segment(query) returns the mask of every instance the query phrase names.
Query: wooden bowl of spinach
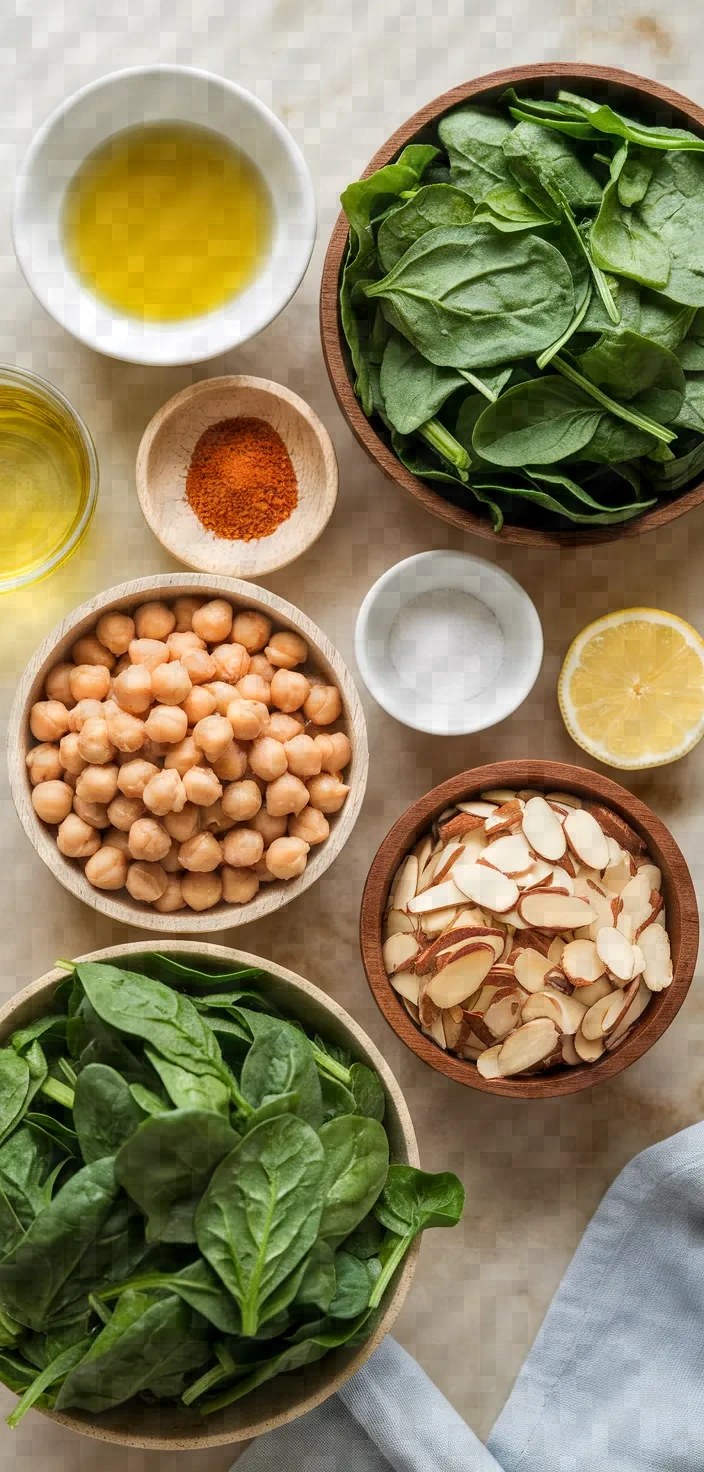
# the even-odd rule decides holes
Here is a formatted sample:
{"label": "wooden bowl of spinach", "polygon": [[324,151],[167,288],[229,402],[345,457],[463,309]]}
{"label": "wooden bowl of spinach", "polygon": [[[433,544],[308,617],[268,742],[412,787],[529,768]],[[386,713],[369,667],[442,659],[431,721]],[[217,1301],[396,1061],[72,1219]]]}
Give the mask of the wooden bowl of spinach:
{"label": "wooden bowl of spinach", "polygon": [[376,153],[361,180],[346,188],[327,254],[321,291],[321,332],[327,367],[339,404],[356,436],[383,471],[439,516],[464,530],[527,545],[562,546],[634,536],[678,517],[704,498],[704,111],[661,84],[613,68],[545,63],[493,73],[447,92],[417,113]]}
{"label": "wooden bowl of spinach", "polygon": [[293,1419],[330,1396],[372,1353],[395,1318],[411,1284],[422,1227],[455,1224],[465,1197],[457,1177],[421,1173],[413,1127],[401,1091],[379,1051],[337,1003],[294,973],[245,953],[207,944],[165,941],[157,954],[140,943],[108,949],[62,964],[5,1005],[0,1017],[0,1380],[19,1396],[9,1426],[34,1408],[85,1434],[124,1445],[189,1450],[250,1438]]}

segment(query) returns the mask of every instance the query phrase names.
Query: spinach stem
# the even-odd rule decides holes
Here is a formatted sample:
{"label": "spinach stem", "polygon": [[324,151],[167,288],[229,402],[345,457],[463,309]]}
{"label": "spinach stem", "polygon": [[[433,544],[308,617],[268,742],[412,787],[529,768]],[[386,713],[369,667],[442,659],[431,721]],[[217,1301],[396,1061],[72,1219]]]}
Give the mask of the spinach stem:
{"label": "spinach stem", "polygon": [[75,1088],[77,1081],[77,1075],[66,1058],[62,1057],[58,1061],[61,1069],[66,1079],[68,1084],[72,1089]]}
{"label": "spinach stem", "polygon": [[6,1420],[7,1425],[14,1429],[26,1413],[49,1387],[66,1376],[80,1361],[90,1345],[90,1338],[85,1338],[77,1344],[64,1351],[49,1364],[36,1376]]}
{"label": "spinach stem", "polygon": [[586,315],[591,299],[592,289],[589,283],[584,302],[574,316],[562,335],[536,359],[537,367],[542,370],[551,362],[554,357],[566,344],[577,330]]}
{"label": "spinach stem", "polygon": [[216,1351],[219,1363],[204,1374],[199,1379],[186,1389],[181,1398],[185,1405],[190,1405],[202,1395],[214,1388],[224,1380],[235,1373],[237,1368],[235,1361],[223,1345],[216,1345]]}
{"label": "spinach stem", "polygon": [[468,452],[438,420],[433,418],[417,428],[417,434],[431,446],[441,458],[445,460],[459,471],[461,476],[469,471],[470,459]]}
{"label": "spinach stem", "polygon": [[112,1316],[105,1303],[101,1301],[102,1296],[93,1292],[88,1294],[88,1302],[93,1311],[101,1321],[103,1325],[108,1324]]}
{"label": "spinach stem", "polygon": [[573,213],[567,201],[563,199],[562,204],[564,216],[581,251],[585,258],[602,302],[611,321],[617,326],[621,320],[621,314],[613,298],[604,274],[594,261],[587,243],[581,233]]}
{"label": "spinach stem", "polygon": [[55,962],[55,967],[60,968],[72,973],[76,968],[76,964],[75,962],[59,958]]}
{"label": "spinach stem", "polygon": [[623,405],[604,394],[589,380],[574,369],[556,354],[553,360],[553,366],[566,378],[575,383],[611,413],[667,444],[676,439],[678,435],[655,421],[630,410]]}
{"label": "spinach stem", "polygon": [[72,1111],[75,1097],[73,1090],[52,1077],[47,1077],[41,1087],[41,1091],[46,1097]]}
{"label": "spinach stem", "polygon": [[368,1303],[368,1307],[372,1309],[378,1306],[384,1293],[396,1270],[413,1240],[415,1232],[411,1231],[398,1239],[383,1267],[381,1272],[372,1289]]}
{"label": "spinach stem", "polygon": [[467,370],[458,369],[458,371],[464,379],[480,392],[485,397],[491,402],[496,402],[497,395],[480,379]]}
{"label": "spinach stem", "polygon": [[319,1071],[349,1088],[351,1083],[351,1073],[346,1067],[338,1062],[311,1043],[316,1064]]}

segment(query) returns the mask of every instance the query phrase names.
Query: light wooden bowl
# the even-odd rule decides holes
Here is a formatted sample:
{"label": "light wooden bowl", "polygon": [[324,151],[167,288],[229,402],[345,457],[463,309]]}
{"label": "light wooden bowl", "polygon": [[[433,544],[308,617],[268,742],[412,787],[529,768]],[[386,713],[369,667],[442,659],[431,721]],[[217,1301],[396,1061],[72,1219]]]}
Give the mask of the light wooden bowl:
{"label": "light wooden bowl", "polygon": [[[361,908],[360,933],[363,963],[372,994],[391,1027],[419,1058],[452,1080],[485,1092],[523,1099],[541,1099],[575,1093],[613,1077],[641,1057],[667,1029],[683,1003],[692,980],[697,959],[699,932],[697,900],[687,864],[673,837],[652,811],[623,787],[596,772],[563,763],[536,761],[504,761],[467,771],[432,789],[399,818],[378,850],[367,877]],[[391,883],[401,860],[446,807],[484,791],[502,788],[532,788],[569,792],[605,804],[624,819],[643,840],[654,862],[661,869],[674,972],[670,988],[655,994],[624,1045],[592,1064],[561,1068],[542,1075],[493,1081],[482,1079],[475,1064],[445,1052],[415,1026],[387,978],[382,961],[381,937],[383,916]]]}
{"label": "light wooden bowl", "polygon": [[[141,509],[150,528],[167,551],[190,567],[215,575],[255,579],[291,563],[312,545],[322,533],[334,510],[338,488],[338,468],[333,444],[324,425],[305,401],[283,386],[269,380],[246,376],[229,376],[203,380],[184,389],[163,405],[146,428],[137,455],[136,480]],[[195,445],[206,428],[227,418],[250,417],[268,422],[285,442],[298,482],[298,503],[291,516],[270,535],[251,541],[223,539],[204,527],[185,498],[186,477]]]}
{"label": "light wooden bowl", "polygon": [[[8,762],[11,793],[20,821],[39,855],[64,887],[97,911],[120,922],[168,934],[196,934],[235,927],[262,918],[290,902],[317,881],[341,851],[355,825],[365,793],[368,773],[368,747],[364,716],[357,691],[346,665],[322,631],[293,605],[266,590],[235,580],[202,575],[165,574],[126,582],[82,604],[53,629],[32,658],[20,682],[11,712],[8,734]],[[206,912],[181,911],[163,915],[121,890],[119,898],[90,886],[78,861],[65,858],[58,849],[53,831],[38,819],[31,804],[31,790],[25,760],[28,749],[35,743],[29,729],[29,710],[42,695],[46,675],[57,662],[69,657],[70,648],[77,639],[91,631],[105,610],[129,611],[150,598],[173,599],[187,594],[227,597],[236,608],[261,610],[271,617],[277,627],[299,631],[309,644],[312,664],[340,688],[344,713],[339,724],[350,740],[353,755],[345,776],[350,788],[344,807],[330,819],[329,839],[314,848],[304,873],[294,880],[264,884],[253,900],[244,906],[221,903]]]}
{"label": "light wooden bowl", "polygon": [[[549,548],[593,544],[636,537],[676,519],[704,500],[704,481],[688,491],[667,498],[635,521],[609,528],[569,532],[541,530],[505,523],[500,535],[493,532],[489,520],[451,501],[402,466],[381,429],[367,419],[354,393],[351,361],[339,315],[339,283],[348,241],[348,222],[341,213],[332,233],[324,265],[320,298],[320,325],[323,350],[330,380],[341,410],[358,441],[385,474],[422,503],[430,513],[460,529],[496,541]],[[499,70],[458,86],[432,100],[405,122],[378,150],[361,176],[366,177],[395,159],[408,143],[432,141],[434,125],[450,110],[471,99],[490,104],[508,87],[529,84],[532,95],[554,97],[560,88],[583,93],[587,83],[590,95],[659,125],[683,127],[701,135],[704,130],[704,109],[664,84],[615,68],[587,64],[547,62]]]}
{"label": "light wooden bowl", "polygon": [[[68,1428],[103,1441],[151,1450],[190,1451],[247,1440],[295,1419],[330,1397],[365,1363],[389,1331],[407,1295],[416,1266],[420,1243],[417,1237],[393,1281],[385,1307],[369,1339],[360,1347],[335,1349],[318,1364],[273,1380],[242,1401],[207,1419],[178,1407],[151,1407],[137,1400],[96,1418],[79,1411],[68,1413],[40,1412]],[[402,1091],[381,1053],[355,1021],[336,1001],[296,974],[272,962],[239,950],[196,942],[160,941],[159,952],[208,958],[214,969],[230,967],[232,963],[262,966],[272,978],[267,988],[281,1009],[332,1039],[377,1072],[385,1089],[387,1104],[385,1122],[393,1162],[419,1166],[419,1154],[413,1125]],[[0,1009],[0,1042],[4,1043],[12,1032],[51,1010],[53,992],[66,973],[54,969],[16,995]],[[75,959],[82,961],[103,961],[146,954],[150,947],[140,942],[103,949]]]}

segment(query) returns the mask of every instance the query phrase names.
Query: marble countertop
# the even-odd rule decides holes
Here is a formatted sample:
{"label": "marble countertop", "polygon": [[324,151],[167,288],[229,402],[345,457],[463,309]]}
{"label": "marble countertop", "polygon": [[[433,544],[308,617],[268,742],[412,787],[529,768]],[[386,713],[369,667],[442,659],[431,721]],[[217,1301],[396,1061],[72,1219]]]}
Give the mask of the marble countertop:
{"label": "marble countertop", "polygon": [[[695,66],[704,38],[704,11],[691,0],[648,9],[646,0],[623,0],[617,14],[604,0],[516,0],[263,0],[255,7],[238,0],[125,0],[118,6],[74,0],[55,6],[13,0],[0,24],[0,358],[46,375],[70,397],[94,433],[101,464],[101,498],[90,534],[74,559],[44,584],[1,602],[0,647],[4,715],[32,650],[59,618],[83,599],[124,579],[177,569],[142,522],[133,480],[137,444],[150,417],[171,394],[200,377],[238,371],[277,378],[309,400],[331,430],[341,465],[338,510],[317,546],[265,585],[299,605],[325,630],[354,671],[353,632],[357,610],[370,584],[399,558],[430,548],[463,548],[498,562],[520,581],[537,604],[547,641],[542,675],[526,703],[510,720],[473,738],[438,739],[411,732],[388,717],[363,692],[369,727],[372,772],[363,813],[343,854],[318,885],[272,919],[213,937],[291,966],[340,999],[384,1050],[406,1093],[427,1167],[455,1169],[467,1185],[467,1210],[460,1229],[426,1234],[415,1283],[394,1331],[480,1435],[488,1435],[588,1219],[617,1171],[637,1151],[700,1118],[704,1110],[704,1001],[698,980],[674,1025],[651,1053],[614,1082],[565,1100],[522,1104],[461,1089],[425,1067],[390,1032],[371,999],[358,955],[357,920],[362,884],[377,845],[402,809],[431,786],[464,768],[497,758],[539,756],[587,763],[563,729],[554,691],[566,645],[587,621],[607,611],[644,602],[673,611],[704,630],[704,598],[699,559],[704,550],[704,507],[642,541],[550,554],[464,537],[428,515],[372,466],[341,420],[326,378],[318,339],[317,296],[321,266],[340,191],[403,118],[447,87],[497,67],[534,60],[598,60],[649,74],[704,102],[704,81]],[[13,172],[35,129],[66,94],[112,69],[154,60],[188,62],[228,75],[268,102],[290,127],[313,169],[320,203],[320,237],[305,283],[281,318],[248,347],[193,369],[151,370],[100,358],[67,336],[35,303],[15,264],[9,227]],[[55,958],[142,936],[99,917],[61,889],[24,838],[3,784],[0,943],[3,997],[45,972]],[[669,824],[700,884],[704,867],[699,815],[704,805],[704,745],[679,763],[628,783]],[[36,1472],[93,1468],[98,1447],[31,1413],[14,1435],[0,1427],[0,1467],[31,1464]],[[164,1472],[172,1457],[100,1446],[101,1472]],[[222,1472],[234,1460],[231,1449],[189,1456],[189,1472]]]}

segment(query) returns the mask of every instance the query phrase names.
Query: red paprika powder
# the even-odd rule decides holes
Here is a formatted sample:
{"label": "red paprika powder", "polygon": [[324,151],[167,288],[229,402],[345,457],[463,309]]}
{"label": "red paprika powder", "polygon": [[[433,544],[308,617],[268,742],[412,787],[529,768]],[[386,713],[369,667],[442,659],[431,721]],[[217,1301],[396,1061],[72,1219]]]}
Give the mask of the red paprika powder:
{"label": "red paprika powder", "polygon": [[298,493],[296,474],[287,449],[279,434],[266,421],[250,417],[238,417],[220,421],[206,429],[195,445],[186,479],[186,497],[199,521],[217,536],[226,539],[250,541],[271,535],[282,522],[288,519],[297,505]]}

